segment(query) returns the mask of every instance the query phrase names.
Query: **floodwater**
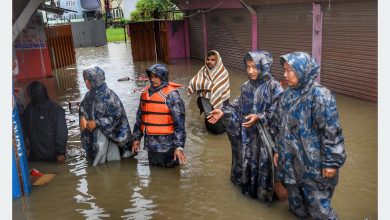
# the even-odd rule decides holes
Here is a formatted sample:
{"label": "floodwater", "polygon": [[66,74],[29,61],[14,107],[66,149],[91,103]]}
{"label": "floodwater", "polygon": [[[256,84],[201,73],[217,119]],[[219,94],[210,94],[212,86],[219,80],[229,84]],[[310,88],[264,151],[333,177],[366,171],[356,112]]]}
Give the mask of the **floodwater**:
{"label": "floodwater", "polygon": [[[287,201],[274,203],[269,205],[244,196],[230,181],[231,148],[226,134],[217,136],[209,134],[204,127],[203,118],[199,113],[194,97],[187,97],[185,88],[180,91],[186,107],[186,121],[187,137],[185,152],[189,159],[188,164],[177,168],[169,169],[149,166],[146,152],[142,151],[134,158],[92,167],[83,156],[80,146],[77,109],[69,111],[68,101],[81,101],[87,91],[82,76],[82,69],[97,65],[105,70],[108,87],[115,91],[123,102],[131,127],[135,121],[135,116],[141,90],[148,82],[142,79],[144,69],[153,64],[152,62],[132,62],[130,43],[110,43],[106,46],[76,49],[77,65],[67,67],[56,71],[55,77],[40,80],[47,86],[51,98],[58,102],[65,109],[69,133],[66,164],[46,163],[30,163],[28,168],[35,168],[44,173],[55,173],[55,177],[51,182],[43,186],[33,188],[29,196],[13,200],[13,219],[20,219],[163,219],[296,219],[288,211]],[[340,179],[332,203],[341,219],[378,219],[377,188],[377,104],[340,95],[336,95],[338,108],[345,138],[346,150],[348,158],[340,173]],[[191,59],[180,59],[172,62],[168,67],[170,71],[170,80],[186,85],[202,65],[202,61]],[[239,94],[239,86],[247,79],[243,70],[228,67],[231,83],[232,99]],[[20,82],[15,87],[26,87],[27,82]],[[117,82],[122,77],[130,77],[129,81]]]}

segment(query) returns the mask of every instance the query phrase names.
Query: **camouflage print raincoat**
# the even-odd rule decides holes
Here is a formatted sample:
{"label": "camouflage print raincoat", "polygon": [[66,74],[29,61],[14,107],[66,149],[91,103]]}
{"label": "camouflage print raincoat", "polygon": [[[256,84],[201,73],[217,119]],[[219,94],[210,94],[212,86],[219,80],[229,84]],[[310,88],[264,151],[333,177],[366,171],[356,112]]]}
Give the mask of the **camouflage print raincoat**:
{"label": "camouflage print raincoat", "polygon": [[250,59],[254,61],[259,74],[257,80],[250,80],[244,83],[241,87],[241,95],[228,105],[221,109],[224,113],[224,118],[229,139],[231,143],[232,151],[232,160],[231,181],[241,188],[243,194],[265,201],[272,201],[273,185],[273,176],[271,172],[272,164],[271,156],[261,137],[258,127],[256,124],[249,128],[244,128],[241,124],[245,122],[245,116],[252,114],[257,114],[260,119],[259,123],[267,127],[275,109],[277,102],[283,93],[283,90],[279,82],[274,79],[271,74],[271,66],[273,62],[272,55],[265,51],[253,51],[247,53],[244,59],[246,65],[246,60]]}
{"label": "camouflage print raincoat", "polygon": [[[174,132],[168,135],[149,135],[141,131],[142,113],[140,106],[137,112],[136,122],[134,126],[134,140],[140,140],[144,135],[144,145],[145,149],[151,152],[157,152],[164,153],[170,151],[179,147],[184,148],[185,144],[186,137],[185,122],[185,108],[184,103],[178,91],[174,90],[175,91],[170,92],[166,99],[166,103],[170,111],[173,120]],[[151,67],[147,70],[157,75],[161,79],[162,83],[158,88],[153,87],[152,83],[148,90],[150,97],[153,93],[157,92],[168,85],[169,81],[168,80],[169,73],[165,65],[160,64],[156,64]]]}
{"label": "camouflage print raincoat", "polygon": [[[312,217],[316,219],[337,219],[335,212],[330,206],[330,199],[338,180],[338,170],[335,177],[331,178],[324,178],[322,175],[322,168],[339,168],[344,164],[346,157],[344,146],[344,139],[336,106],[336,100],[329,90],[315,81],[320,69],[315,60],[306,53],[302,52],[295,52],[281,56],[281,65],[287,62],[295,73],[298,79],[298,85],[296,86],[287,88],[279,103],[277,110],[274,115],[273,122],[276,138],[276,149],[278,156],[278,165],[280,168],[280,177],[287,186],[289,193],[289,198],[290,210],[299,217],[307,217],[309,211]],[[308,209],[304,208],[307,205]]]}
{"label": "camouflage print raincoat", "polygon": [[[88,120],[95,120],[97,128],[98,128],[102,131],[104,135],[124,149],[131,150],[132,138],[131,132],[125,110],[118,96],[110,89],[109,89],[104,81],[105,79],[104,71],[98,67],[93,67],[83,71],[84,78],[89,80],[92,85],[92,89],[87,92],[83,100],[80,104],[79,117],[83,116]],[[82,145],[86,151],[88,156],[93,156],[92,152],[94,141],[93,132],[89,132],[88,130],[84,130],[81,134]]]}

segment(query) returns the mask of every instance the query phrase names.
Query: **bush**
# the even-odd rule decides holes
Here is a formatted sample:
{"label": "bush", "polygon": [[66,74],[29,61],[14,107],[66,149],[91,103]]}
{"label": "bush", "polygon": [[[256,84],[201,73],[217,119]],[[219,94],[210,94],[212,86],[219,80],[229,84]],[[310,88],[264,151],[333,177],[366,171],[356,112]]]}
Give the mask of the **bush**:
{"label": "bush", "polygon": [[122,26],[123,26],[131,21],[124,18],[121,18],[119,22]]}
{"label": "bush", "polygon": [[131,20],[132,22],[136,22],[149,21],[155,19],[169,19],[169,20],[173,19],[173,17],[177,20],[182,19],[183,17],[183,13],[176,13],[174,17],[171,13],[167,13],[167,11],[178,10],[177,6],[174,4],[172,0],[139,0],[136,4],[136,9],[131,14]]}

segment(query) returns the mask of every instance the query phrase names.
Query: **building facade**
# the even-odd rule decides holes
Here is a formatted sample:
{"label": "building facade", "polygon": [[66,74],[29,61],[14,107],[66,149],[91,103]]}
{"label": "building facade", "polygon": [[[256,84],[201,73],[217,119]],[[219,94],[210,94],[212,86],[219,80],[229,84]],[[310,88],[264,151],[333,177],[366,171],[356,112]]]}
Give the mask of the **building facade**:
{"label": "building facade", "polygon": [[278,60],[280,55],[294,51],[303,51],[313,55],[321,65],[321,72],[319,80],[332,91],[339,93],[377,102],[377,31],[377,8],[378,4],[376,0],[356,1],[341,0],[337,1],[321,1],[295,0],[262,1],[254,0],[226,0],[219,4],[213,1],[193,0],[179,1],[178,7],[185,12],[189,24],[191,57],[203,59],[207,51],[213,49],[219,51],[226,65],[243,68],[243,57],[246,52],[252,49],[259,49],[266,50],[272,53],[274,58],[273,73],[276,78],[282,80],[283,72]]}

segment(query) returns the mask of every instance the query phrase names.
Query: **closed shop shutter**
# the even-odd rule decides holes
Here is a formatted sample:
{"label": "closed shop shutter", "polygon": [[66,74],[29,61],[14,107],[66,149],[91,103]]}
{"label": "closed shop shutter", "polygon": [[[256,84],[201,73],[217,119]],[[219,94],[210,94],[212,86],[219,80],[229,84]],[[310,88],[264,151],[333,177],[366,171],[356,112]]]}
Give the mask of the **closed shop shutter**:
{"label": "closed shop shutter", "polygon": [[208,13],[207,14],[208,38],[208,50],[217,50],[220,54],[223,61],[224,65],[230,66],[242,69],[245,69],[243,61],[245,53],[251,50],[251,16],[248,10],[244,9],[224,9],[222,10],[214,10]]}
{"label": "closed shop shutter", "polygon": [[190,42],[190,53],[191,57],[200,59],[204,60],[204,49],[203,36],[202,21],[202,17],[201,13],[196,14],[196,15],[189,17],[189,22]]}
{"label": "closed shop shutter", "polygon": [[370,100],[377,101],[377,1],[368,1],[339,3],[333,1],[330,5],[323,3],[322,8],[324,14],[323,19],[323,35],[322,58],[321,83],[333,91],[340,93]]}
{"label": "closed shop shutter", "polygon": [[281,55],[295,51],[302,51],[311,54],[312,50],[312,4],[302,4],[294,5],[283,5],[259,7],[255,8],[258,14],[258,40],[260,49],[265,50],[272,53],[274,61],[272,68],[273,75],[277,80],[281,80],[283,77],[283,71],[278,59]]}

